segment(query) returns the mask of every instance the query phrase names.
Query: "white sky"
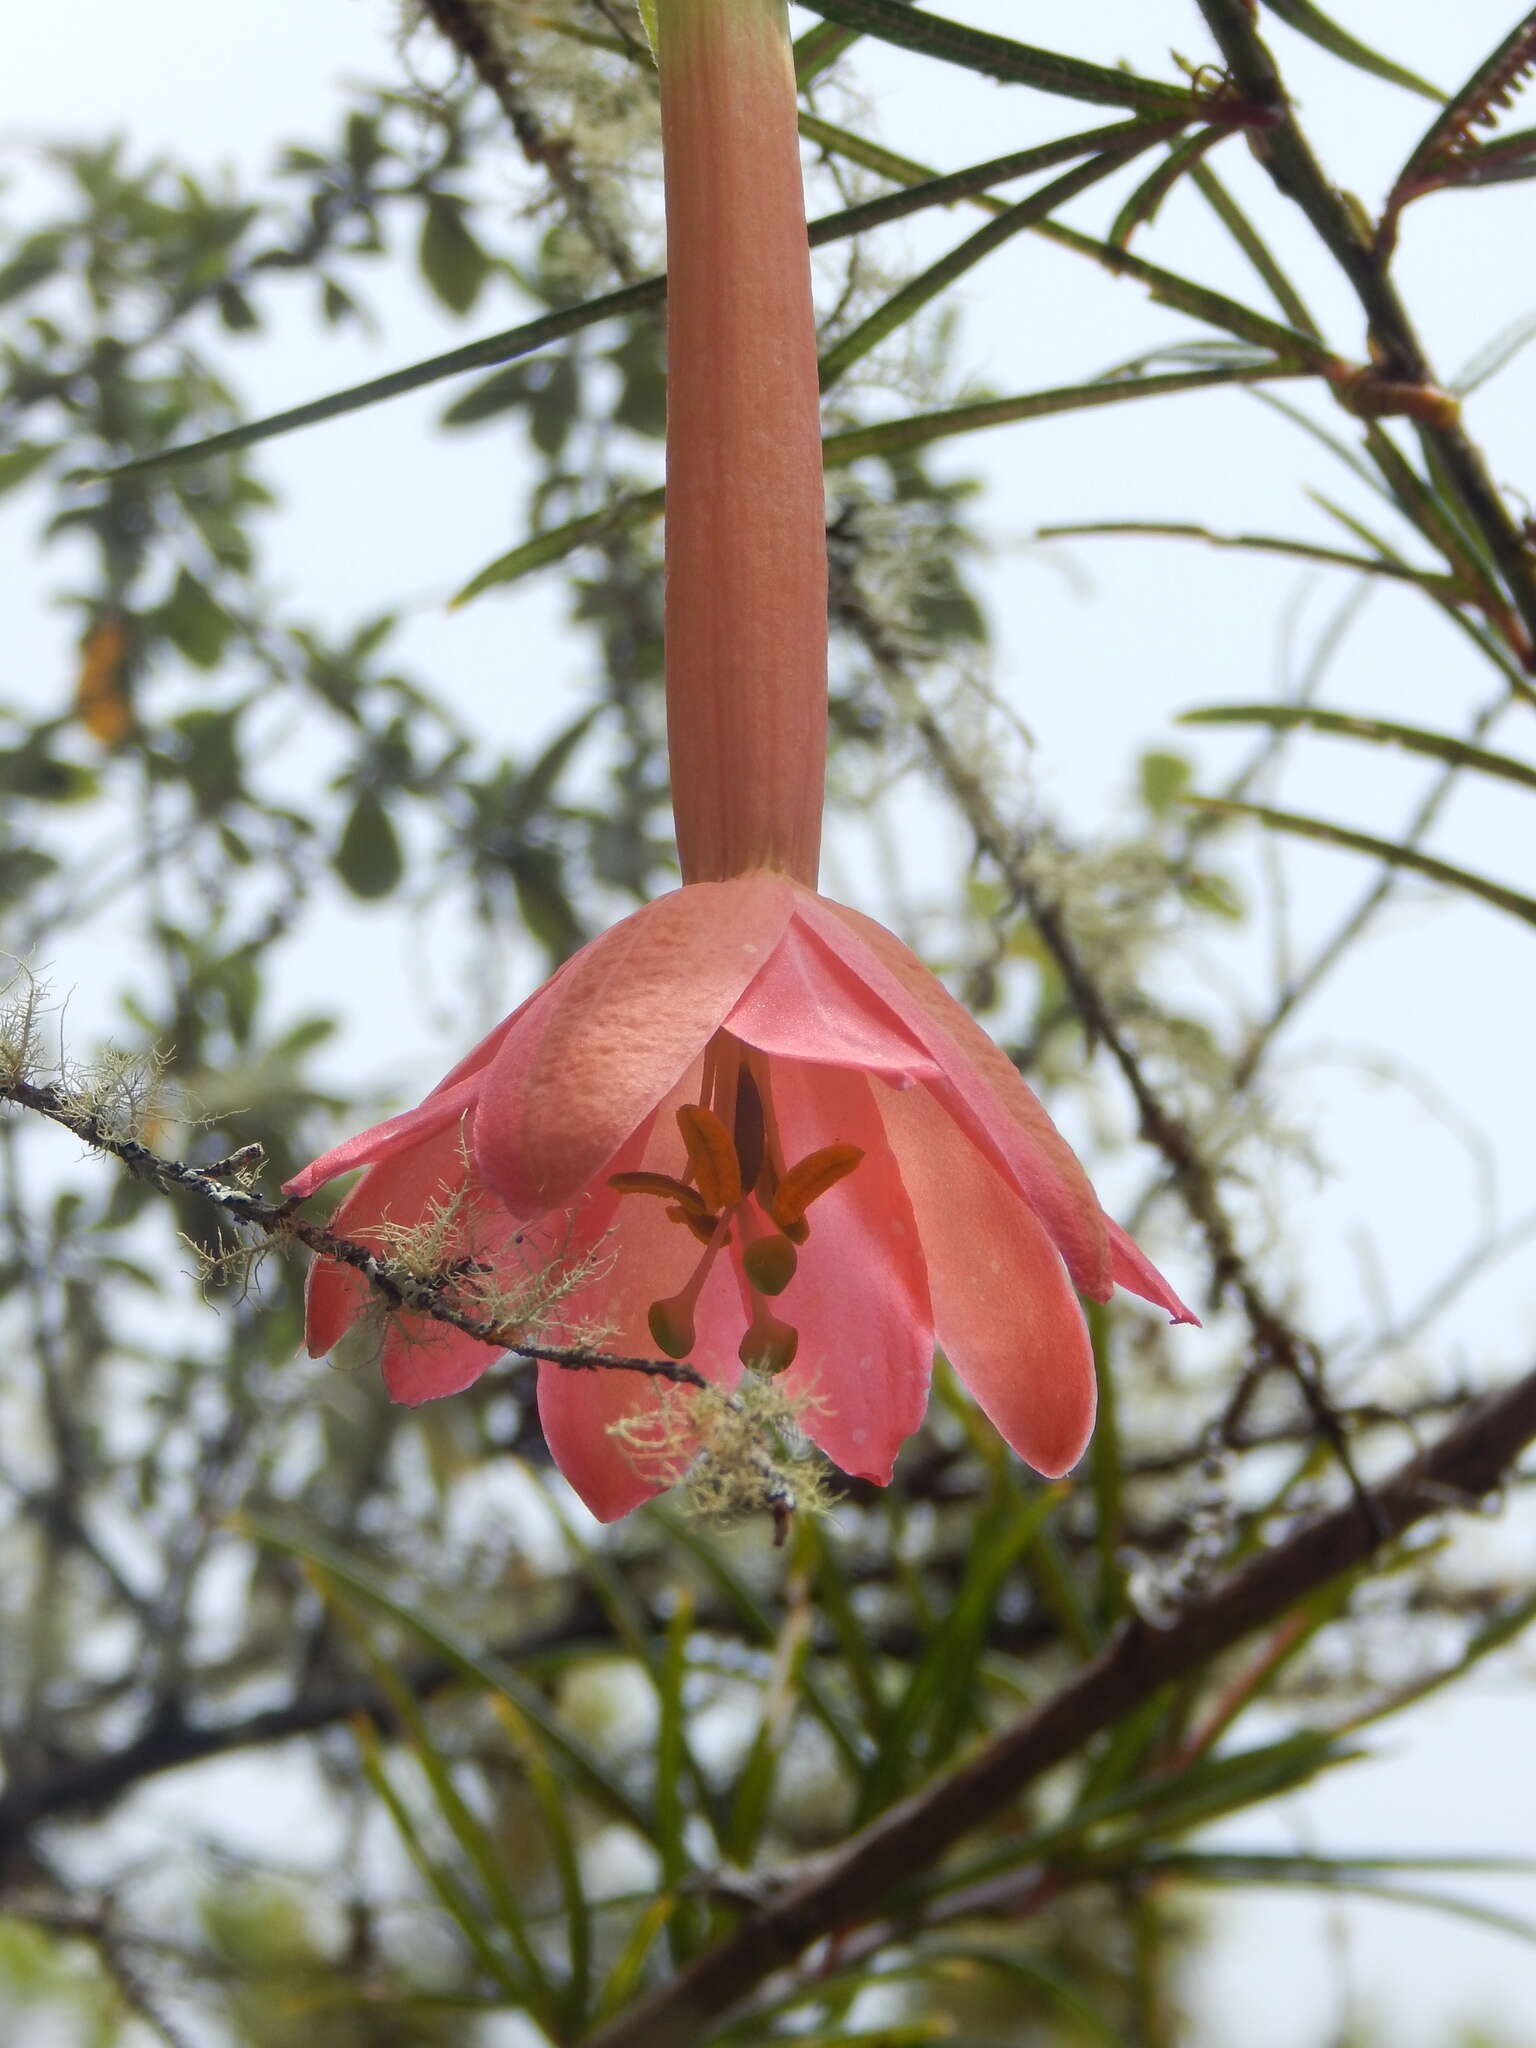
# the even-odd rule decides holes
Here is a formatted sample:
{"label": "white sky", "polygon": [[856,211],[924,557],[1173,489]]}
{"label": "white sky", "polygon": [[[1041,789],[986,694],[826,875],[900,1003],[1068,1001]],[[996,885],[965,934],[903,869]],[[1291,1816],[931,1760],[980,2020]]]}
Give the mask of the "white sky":
{"label": "white sky", "polygon": [[[1351,495],[1325,456],[1241,395],[1221,393],[1068,417],[965,440],[933,466],[987,479],[980,519],[998,544],[982,575],[996,637],[998,679],[1037,737],[1032,776],[1043,798],[1088,835],[1121,804],[1135,747],[1173,744],[1205,761],[1208,788],[1242,743],[1171,730],[1180,708],[1273,694],[1280,621],[1300,593],[1309,634],[1345,590],[1284,565],[1168,544],[1082,543],[1070,552],[1076,576],[1021,544],[1037,524],[1100,517],[1159,517],[1336,539],[1305,487]],[[1363,1072],[1341,1049],[1382,1049],[1433,1082],[1491,1142],[1506,1219],[1536,1207],[1536,1150],[1529,1142],[1530,939],[1491,912],[1416,894],[1305,1015],[1292,1047],[1339,1049],[1289,1079],[1287,1101],[1333,1165],[1322,1187],[1297,1180],[1306,1289],[1334,1330],[1366,1319],[1357,1246],[1367,1231],[1399,1306],[1474,1228],[1472,1169],[1421,1101]],[[272,445],[258,459],[285,506],[266,534],[269,573],[305,611],[338,624],[388,604],[406,613],[401,663],[459,684],[463,710],[521,732],[576,701],[585,653],[562,641],[559,583],[534,583],[448,616],[445,597],[512,540],[521,491],[500,433],[436,436],[445,386]],[[0,132],[6,139],[130,133],[135,153],[260,172],[275,141],[331,134],[338,78],[395,79],[394,9],[375,0],[288,0],[237,12],[193,0],[53,0],[8,18]],[[1394,1730],[1385,1760],[1349,1769],[1297,1809],[1297,1845],[1523,1851],[1532,1844],[1528,1695],[1486,1692]],[[1126,284],[1025,236],[964,282],[963,365],[1000,392],[1045,387],[1193,330]],[[420,933],[349,902],[328,913],[290,959],[295,1007],[343,961],[357,1002],[338,1057],[410,1095],[467,1039],[451,944],[436,946],[422,1002]],[[1445,375],[1535,301],[1531,188],[1429,199],[1407,217],[1398,279]],[[1403,2048],[1442,2042],[1451,2014],[1536,2011],[1536,1960],[1512,1940],[1389,1908],[1347,1911],[1357,1986]],[[1229,1914],[1205,1972],[1208,2048],[1309,2048],[1328,2039],[1335,1978],[1318,1907],[1258,1899]],[[297,402],[525,317],[509,286],[488,293],[466,328],[434,313],[421,292],[369,281],[382,332],[316,336],[305,315],[229,348],[230,375],[254,412]],[[893,146],[951,168],[1075,124],[1018,93],[873,48],[857,73]],[[1456,637],[1409,595],[1379,596],[1331,677],[1327,702],[1455,730],[1489,687]],[[1427,105],[1330,63],[1274,25],[1329,171],[1372,203],[1426,121]],[[1509,30],[1514,0],[1336,1],[1337,17],[1444,84],[1453,84]],[[69,672],[73,619],[40,609],[28,560],[34,508],[19,496],[0,509],[0,584],[16,606],[0,661],[0,695],[57,700]],[[1320,738],[1297,746],[1275,801],[1390,833],[1420,781],[1413,770]],[[1098,0],[1070,16],[1073,51],[1166,76],[1168,39],[1196,59],[1209,47],[1193,4]],[[1536,1349],[1528,1257],[1493,1275],[1444,1339],[1445,1368],[1510,1369]],[[1530,888],[1528,802],[1482,789],[1457,800],[1435,845],[1446,857]],[[1536,492],[1536,348],[1470,404],[1499,478]],[[1347,856],[1291,847],[1285,855],[1298,926],[1319,933],[1368,878]],[[1197,263],[1258,305],[1185,195],[1142,253]],[[953,0],[951,14],[1048,44],[1061,40],[1061,11],[1038,0]],[[1359,349],[1359,318],[1325,264],[1296,237],[1302,285],[1342,345]],[[95,950],[54,964],[89,1013],[121,979],[122,957]],[[1259,216],[1276,218],[1265,183],[1234,140],[1215,161]],[[879,247],[915,256],[957,236],[955,218],[899,228]],[[1260,990],[1267,954],[1257,936],[1240,941],[1220,969]],[[1471,1889],[1530,1912],[1533,1887],[1489,1878]],[[1500,743],[1532,754],[1515,721]],[[1260,1847],[1255,1824],[1227,1835]]]}

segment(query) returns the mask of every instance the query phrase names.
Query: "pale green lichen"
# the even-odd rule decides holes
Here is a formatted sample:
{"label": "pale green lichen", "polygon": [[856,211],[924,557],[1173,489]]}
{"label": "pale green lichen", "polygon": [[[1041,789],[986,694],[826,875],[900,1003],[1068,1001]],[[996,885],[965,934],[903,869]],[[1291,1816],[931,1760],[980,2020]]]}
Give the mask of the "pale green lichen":
{"label": "pale green lichen", "polygon": [[778,1516],[825,1512],[831,1503],[824,1462],[803,1433],[802,1420],[816,1403],[804,1396],[790,1397],[775,1383],[749,1371],[733,1393],[710,1386],[696,1389],[657,1383],[655,1403],[610,1425],[609,1431],[647,1482],[661,1488],[681,1486],[689,1512],[710,1521],[727,1522],[766,1511]]}

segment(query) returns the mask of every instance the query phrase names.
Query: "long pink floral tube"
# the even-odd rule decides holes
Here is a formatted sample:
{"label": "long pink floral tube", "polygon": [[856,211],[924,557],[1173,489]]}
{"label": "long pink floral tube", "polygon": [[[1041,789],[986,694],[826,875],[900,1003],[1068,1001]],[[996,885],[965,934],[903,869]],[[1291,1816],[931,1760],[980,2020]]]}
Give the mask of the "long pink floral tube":
{"label": "long pink floral tube", "polygon": [[[365,1168],[334,1218],[340,1234],[387,1252],[424,1223],[465,1307],[564,1268],[574,1285],[538,1326],[547,1342],[688,1361],[708,1384],[729,1391],[749,1372],[776,1379],[807,1434],[846,1471],[883,1484],[924,1414],[936,1344],[1007,1442],[1042,1474],[1063,1474],[1080,1458],[1094,1422],[1096,1369],[1078,1294],[1102,1301],[1118,1286],[1194,1322],[1164,1278],[1101,1208],[1081,1165],[1011,1063],[921,962],[888,930],[816,893],[826,745],[826,574],[815,347],[788,21],[783,0],[658,0],[670,274],[666,660],[673,799],[684,883],[594,940],[472,1051],[419,1106],[339,1145],[287,1184],[302,1199],[339,1174]],[[697,1448],[689,1401],[632,1372],[569,1369],[539,1366],[539,1414],[554,1461],[596,1516],[612,1520],[684,1474]],[[412,1404],[461,1391],[497,1361],[499,1350],[439,1321],[400,1315],[384,1334],[381,1363],[392,1398]],[[306,1341],[320,1355],[365,1313],[369,1290],[352,1267],[321,1259],[309,1276]],[[666,1398],[675,1403],[654,1456],[636,1449]]]}
{"label": "long pink floral tube", "polygon": [[826,549],[816,338],[798,142],[796,90],[784,0],[660,0],[658,35],[668,242],[668,383],[666,573],[666,660],[669,742],[678,846],[684,881],[717,880],[766,866],[814,887],[818,869],[826,746]]}

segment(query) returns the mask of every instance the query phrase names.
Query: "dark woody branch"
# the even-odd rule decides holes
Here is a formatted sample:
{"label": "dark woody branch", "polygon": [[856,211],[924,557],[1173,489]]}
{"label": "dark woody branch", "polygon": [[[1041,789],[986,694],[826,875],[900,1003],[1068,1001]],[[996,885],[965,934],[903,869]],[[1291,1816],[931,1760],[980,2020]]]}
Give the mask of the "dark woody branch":
{"label": "dark woody branch", "polygon": [[0,1099],[31,1110],[64,1127],[88,1146],[116,1158],[132,1173],[167,1195],[187,1191],[202,1196],[236,1223],[274,1243],[292,1241],[361,1273],[392,1310],[441,1322],[526,1361],[545,1361],[576,1371],[621,1370],[702,1390],[710,1383],[686,1363],[664,1358],[622,1356],[586,1347],[534,1343],[528,1324],[485,1319],[455,1297],[455,1273],[427,1274],[301,1218],[294,1200],[276,1202],[222,1176],[260,1164],[261,1147],[252,1145],[206,1167],[162,1157],[135,1138],[112,1129],[111,1122],[56,1087],[15,1078],[0,1083]]}
{"label": "dark woody branch", "polygon": [[1426,1453],[1408,1462],[1374,1492],[1376,1517],[1370,1522],[1352,1502],[1317,1517],[1188,1604],[1166,1630],[1134,1619],[1065,1686],[962,1766],[890,1809],[777,1897],[748,1914],[733,1935],[589,2039],[588,2048],[690,2048],[769,1977],[792,1964],[816,1941],[860,1925],[974,1829],[987,1824],[1045,1772],[1068,1759],[1167,1685],[1190,1676],[1410,1530],[1456,1506],[1475,1506],[1501,1486],[1536,1433],[1535,1370],[1473,1409]]}

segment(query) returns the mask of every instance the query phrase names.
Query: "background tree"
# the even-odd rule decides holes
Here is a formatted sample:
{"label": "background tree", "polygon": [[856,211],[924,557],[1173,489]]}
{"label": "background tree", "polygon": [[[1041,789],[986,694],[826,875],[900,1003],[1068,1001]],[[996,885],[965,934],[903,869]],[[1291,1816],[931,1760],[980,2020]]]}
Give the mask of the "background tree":
{"label": "background tree", "polygon": [[[1297,1022],[1416,873],[1506,912],[1493,977],[1521,961],[1536,904],[1432,837],[1456,787],[1528,803],[1536,562],[1506,453],[1476,443],[1392,280],[1418,209],[1521,202],[1533,145],[1508,107],[1536,52],[1531,16],[1448,98],[1305,6],[1202,0],[1199,49],[1128,73],[882,0],[825,0],[798,45],[818,245],[833,572],[835,841],[1129,1193],[1123,1208],[1216,1309],[1197,1361],[1136,1312],[1095,1316],[1105,1418],[1077,1482],[1042,1488],[1008,1458],[945,1379],[890,1492],[842,1488],[831,1516],[720,1530],[673,1500],[597,1539],[546,1465],[521,1368],[414,1416],[387,1407],[361,1343],[351,1371],[298,1362],[297,1260],[273,1190],[315,1148],[444,1064],[345,1079],[313,962],[362,919],[478,965],[468,1000],[483,1011],[668,882],[657,534],[662,375],[653,80],[639,16],[596,0],[531,6],[430,6],[389,89],[349,94],[335,140],[288,146],[251,195],[117,145],[58,148],[36,162],[0,277],[8,322],[0,478],[45,540],[40,574],[79,620],[72,692],[18,678],[7,714],[0,877],[16,974],[5,1028],[3,1494],[4,1987],[20,2030],[281,2042],[457,2038],[469,2014],[519,2012],[552,2040],[1045,2038],[1173,2040],[1200,1888],[1276,1882],[1432,1891],[1441,1879],[1343,1858],[1235,1854],[1200,1833],[1346,1762],[1379,1723],[1513,1642],[1536,1607],[1514,1545],[1451,1541],[1456,1509],[1504,1483],[1536,1424],[1520,1343],[1473,1351],[1458,1324],[1507,1234],[1480,1226],[1403,1309],[1347,1333],[1297,1277],[1285,1068]],[[1020,774],[1030,695],[989,674],[974,498],[942,444],[1041,416],[1248,389],[1301,428],[1285,472],[1262,441],[1268,531],[1162,530],[1324,565],[1339,578],[1446,625],[1438,715],[1366,715],[1330,633],[1273,702],[1235,649],[1233,699],[1202,714],[1258,732],[1227,784],[1192,805],[1189,761],[1167,748],[1126,764],[1138,801],[1115,821],[1053,815]],[[444,423],[497,435],[530,483],[506,553],[462,582],[516,634],[521,585],[554,577],[589,686],[578,703],[469,709],[462,677],[405,671],[383,609],[345,627],[296,615],[263,567],[272,508],[233,390],[275,322],[361,323],[403,270],[459,318],[515,283],[522,325],[309,415],[455,374]],[[1167,339],[1055,385],[970,389],[945,309],[1018,234],[1091,266],[1108,330],[1131,290],[1155,295]],[[1328,874],[1356,890],[1312,950],[1253,967],[1287,907],[1225,821],[1258,806],[1285,748],[1304,792],[1334,747],[1373,767],[1385,745],[1424,765],[1406,827],[1356,808],[1356,770],[1326,824],[1309,803],[1261,804],[1269,826],[1343,846]],[[1422,107],[1422,130],[1368,215],[1319,168],[1271,61],[1291,29],[1366,90]],[[1017,151],[952,173],[856,99],[861,62],[886,39],[1018,105]],[[201,1838],[145,1851],[133,1796],[146,1781],[230,1754]],[[299,1781],[315,1815],[287,1863],[241,1851],[239,1809]],[[116,943],[127,963],[117,1015],[62,1014],[83,948]],[[936,863],[918,886],[900,854],[918,775]],[[885,226],[907,216],[944,251],[908,272]],[[1514,359],[1519,331],[1458,380],[1463,397]],[[1293,477],[1318,487],[1318,513],[1286,532]],[[1189,972],[1226,945],[1237,985]]]}

